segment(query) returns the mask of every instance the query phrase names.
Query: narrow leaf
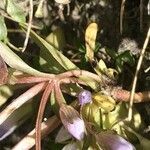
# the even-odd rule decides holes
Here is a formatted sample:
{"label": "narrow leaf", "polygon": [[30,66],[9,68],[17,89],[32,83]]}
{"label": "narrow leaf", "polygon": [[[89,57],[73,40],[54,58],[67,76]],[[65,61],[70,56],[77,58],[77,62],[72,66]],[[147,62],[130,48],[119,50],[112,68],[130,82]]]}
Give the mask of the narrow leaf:
{"label": "narrow leaf", "polygon": [[64,48],[66,41],[65,40],[65,36],[63,30],[59,27],[56,29],[46,37],[46,41],[50,44],[55,48],[59,50],[62,50]]}
{"label": "narrow leaf", "polygon": [[98,27],[96,23],[91,23],[87,28],[85,34],[85,40],[86,44],[85,42],[86,48],[86,55],[87,57],[90,61],[93,60],[94,56],[95,44],[98,28]]}
{"label": "narrow leaf", "polygon": [[51,45],[39,36],[33,31],[31,31],[31,36],[37,45],[41,48],[41,52],[40,56],[45,60],[45,63],[47,63],[47,71],[58,73],[63,72],[66,70],[71,70],[78,69],[72,62],[59,51],[57,50]]}
{"label": "narrow leaf", "polygon": [[5,40],[7,36],[7,28],[4,21],[4,17],[2,16],[0,16],[0,40]]}
{"label": "narrow leaf", "polygon": [[0,40],[0,54],[1,56],[8,65],[13,68],[29,74],[39,76],[48,76],[48,74],[43,73],[36,70],[29,66],[18,56],[6,45],[2,42]]}

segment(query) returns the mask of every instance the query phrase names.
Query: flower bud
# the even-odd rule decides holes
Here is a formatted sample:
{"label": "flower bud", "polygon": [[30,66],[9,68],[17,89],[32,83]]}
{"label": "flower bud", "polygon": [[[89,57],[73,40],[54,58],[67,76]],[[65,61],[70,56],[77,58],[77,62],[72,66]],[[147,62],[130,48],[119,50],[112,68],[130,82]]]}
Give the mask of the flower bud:
{"label": "flower bud", "polygon": [[85,104],[90,103],[92,101],[92,97],[91,92],[87,90],[84,90],[80,92],[78,96],[79,103],[81,106]]}
{"label": "flower bud", "polygon": [[84,121],[80,118],[79,114],[73,107],[66,105],[62,105],[60,108],[59,112],[61,120],[64,126],[72,136],[74,136],[76,139],[81,140],[84,138],[85,128]]}
{"label": "flower bud", "polygon": [[109,131],[105,131],[95,135],[96,139],[96,140],[101,147],[105,149],[112,150],[135,150],[134,146],[130,143],[120,136]]}

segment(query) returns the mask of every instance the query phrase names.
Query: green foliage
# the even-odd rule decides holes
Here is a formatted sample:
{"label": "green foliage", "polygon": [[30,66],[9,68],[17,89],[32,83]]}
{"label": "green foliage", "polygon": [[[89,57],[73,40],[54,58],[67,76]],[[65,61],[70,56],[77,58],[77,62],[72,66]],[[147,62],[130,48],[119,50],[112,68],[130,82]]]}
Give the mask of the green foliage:
{"label": "green foliage", "polygon": [[57,50],[51,45],[39,36],[33,31],[31,33],[32,40],[33,39],[37,45],[41,48],[40,55],[40,63],[42,66],[43,70],[55,73],[65,72],[63,71],[68,70],[78,69],[78,67],[77,67],[66,57],[59,51]]}
{"label": "green foliage", "polygon": [[5,24],[4,17],[0,16],[0,40],[5,40],[7,37],[7,28]]}
{"label": "green foliage", "polygon": [[131,51],[126,51],[120,54],[116,57],[116,67],[119,72],[122,72],[123,68],[125,63],[129,64],[130,66],[134,66],[135,62],[135,60],[133,56],[130,52]]}
{"label": "green foliage", "polygon": [[16,21],[21,23],[25,23],[26,21],[26,17],[24,12],[23,9],[20,8],[14,1],[15,0],[6,0],[6,10],[9,15]]}
{"label": "green foliage", "polygon": [[131,66],[134,66],[135,65],[135,61],[134,57],[129,50],[127,50],[121,53],[120,54],[114,51],[115,50],[106,49],[107,54],[115,61],[115,65],[118,72],[121,73],[123,71],[125,63],[126,64],[127,64]]}

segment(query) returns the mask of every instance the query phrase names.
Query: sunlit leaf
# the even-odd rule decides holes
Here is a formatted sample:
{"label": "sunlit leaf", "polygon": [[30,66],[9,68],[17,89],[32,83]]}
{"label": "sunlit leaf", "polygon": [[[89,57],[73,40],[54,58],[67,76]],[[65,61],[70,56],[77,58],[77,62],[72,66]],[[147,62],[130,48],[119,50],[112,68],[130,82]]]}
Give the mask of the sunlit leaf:
{"label": "sunlit leaf", "polygon": [[99,128],[101,127],[101,122],[102,124],[101,117],[101,112],[99,107],[93,103],[90,103],[85,105],[81,108],[82,116],[82,117],[88,121],[89,122],[94,123],[95,126]]}
{"label": "sunlit leaf", "polygon": [[40,57],[45,61],[45,64],[41,67],[45,67],[43,69],[46,71],[51,71],[49,72],[58,73],[66,71],[64,70],[69,70],[78,69],[72,62],[59,51],[57,50],[51,45],[39,36],[33,31],[31,31],[31,36],[32,38],[35,42],[41,49],[40,53]]}
{"label": "sunlit leaf", "polygon": [[55,0],[56,3],[62,4],[66,5],[64,4],[68,4],[72,1],[68,0]]}
{"label": "sunlit leaf", "polygon": [[7,28],[5,24],[4,17],[2,16],[0,16],[0,40],[5,40],[7,36]]}
{"label": "sunlit leaf", "polygon": [[103,93],[97,92],[99,93],[96,93],[92,95],[93,101],[98,107],[102,108],[106,111],[108,112],[113,110],[115,108],[115,104],[116,104],[114,99],[109,96],[105,95],[101,94]]}
{"label": "sunlit leaf", "polygon": [[58,50],[62,50],[64,47],[66,43],[65,38],[65,36],[63,30],[59,27],[57,28],[51,33],[46,37],[46,41],[52,45],[52,46]]}
{"label": "sunlit leaf", "polygon": [[114,75],[119,73],[116,71],[117,70],[111,68],[107,68],[106,64],[105,63],[101,58],[100,60],[97,64],[97,65],[94,69],[99,76],[101,76],[101,74],[105,74],[106,75],[110,78],[113,79],[115,79],[116,76]]}
{"label": "sunlit leaf", "polygon": [[70,143],[64,146],[62,150],[80,150],[81,149],[79,144],[75,142],[71,142],[73,143]]}
{"label": "sunlit leaf", "polygon": [[43,5],[44,1],[40,1],[40,2],[35,13],[35,17],[38,18],[43,18],[44,17],[43,10]]}
{"label": "sunlit leaf", "polygon": [[29,74],[39,76],[47,76],[47,74],[40,72],[34,69],[28,65],[18,56],[6,45],[2,42],[0,40],[0,54],[3,59],[9,66],[13,68]]}
{"label": "sunlit leaf", "polygon": [[13,1],[15,0],[6,0],[6,10],[9,15],[15,20],[19,22],[23,22],[23,24],[26,20],[24,11]]}
{"label": "sunlit leaf", "polygon": [[0,106],[2,106],[8,99],[10,97],[13,95],[14,89],[12,85],[2,85],[4,86],[0,86]]}
{"label": "sunlit leaf", "polygon": [[95,44],[98,28],[98,25],[96,23],[93,23],[89,24],[89,25],[86,30],[85,35],[85,39],[86,51],[86,55],[87,57],[90,61],[93,60],[94,56]]}
{"label": "sunlit leaf", "polygon": [[97,81],[92,78],[90,78],[86,76],[83,75],[79,77],[80,80],[84,82],[89,86],[95,91],[96,91],[100,90],[100,82]]}

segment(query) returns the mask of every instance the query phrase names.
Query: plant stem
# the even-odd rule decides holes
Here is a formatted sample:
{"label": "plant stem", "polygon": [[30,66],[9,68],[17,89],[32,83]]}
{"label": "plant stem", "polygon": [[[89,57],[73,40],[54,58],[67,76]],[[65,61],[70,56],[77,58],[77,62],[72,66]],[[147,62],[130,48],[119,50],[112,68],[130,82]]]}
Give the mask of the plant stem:
{"label": "plant stem", "polygon": [[[116,87],[113,87],[111,91],[110,90],[110,95],[115,99],[118,101],[122,101],[129,102],[130,98],[130,96],[131,92],[126,90],[120,89]],[[145,91],[143,92],[139,92],[135,93],[133,99],[134,101],[132,102],[137,103],[143,102],[150,101],[150,91]]]}
{"label": "plant stem", "polygon": [[48,77],[37,77],[33,76],[25,77],[18,77],[17,75],[16,79],[15,84],[19,84],[28,83],[34,83],[43,82],[50,81],[53,77],[52,75],[52,78]]}
{"label": "plant stem", "polygon": [[60,107],[65,103],[64,98],[62,92],[60,88],[60,85],[58,81],[55,81],[54,87],[55,87],[54,91],[55,89],[55,95],[57,102]]}
{"label": "plant stem", "polygon": [[36,129],[35,127],[36,131],[36,136],[35,140],[36,146],[36,150],[41,150],[41,125],[44,112],[46,105],[47,102],[50,94],[53,88],[54,84],[53,82],[49,82],[51,83],[47,83],[49,84],[47,85],[42,97],[41,100],[39,108],[37,117],[36,122]]}

